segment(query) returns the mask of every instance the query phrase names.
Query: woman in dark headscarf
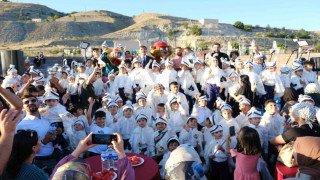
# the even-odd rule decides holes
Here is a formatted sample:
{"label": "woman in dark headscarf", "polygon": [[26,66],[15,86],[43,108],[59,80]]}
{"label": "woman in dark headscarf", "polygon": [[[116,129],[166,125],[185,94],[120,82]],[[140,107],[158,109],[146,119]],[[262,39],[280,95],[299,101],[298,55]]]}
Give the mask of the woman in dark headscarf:
{"label": "woman in dark headscarf", "polygon": [[[305,137],[298,137],[295,142],[294,145],[294,149],[295,151],[294,156],[298,164],[299,168],[299,173],[296,177],[300,179],[307,179],[314,180],[319,179],[320,175],[320,137],[315,137],[307,136]],[[296,178],[292,178],[292,179],[296,179]]]}
{"label": "woman in dark headscarf", "polygon": [[293,88],[287,88],[286,87],[285,92],[282,98],[281,105],[282,108],[281,109],[280,115],[286,118],[287,121],[289,117],[289,112],[291,107],[295,104],[296,104],[298,99],[298,95],[297,94]]}
{"label": "woman in dark headscarf", "polygon": [[[244,96],[251,101],[251,106],[255,106],[256,105],[255,102],[255,92],[252,91],[251,87],[251,83],[249,79],[249,76],[247,75],[241,75],[240,78],[240,84],[241,86],[239,90],[238,90],[236,94],[238,98],[240,96],[241,98],[241,95]],[[239,100],[241,100],[237,98],[237,102]],[[257,105],[256,107],[258,107]]]}

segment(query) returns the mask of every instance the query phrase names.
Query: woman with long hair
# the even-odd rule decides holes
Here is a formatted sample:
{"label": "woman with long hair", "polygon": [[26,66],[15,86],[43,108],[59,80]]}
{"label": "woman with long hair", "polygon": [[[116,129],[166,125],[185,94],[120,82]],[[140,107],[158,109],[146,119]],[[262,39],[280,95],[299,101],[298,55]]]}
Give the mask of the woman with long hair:
{"label": "woman with long hair", "polygon": [[7,165],[6,170],[7,175],[9,179],[17,179],[15,180],[24,179],[36,179],[38,180],[47,179],[50,177],[44,171],[33,164],[34,156],[40,151],[41,147],[41,141],[36,131],[30,130],[18,130],[17,134],[15,135],[13,145],[12,152]]}

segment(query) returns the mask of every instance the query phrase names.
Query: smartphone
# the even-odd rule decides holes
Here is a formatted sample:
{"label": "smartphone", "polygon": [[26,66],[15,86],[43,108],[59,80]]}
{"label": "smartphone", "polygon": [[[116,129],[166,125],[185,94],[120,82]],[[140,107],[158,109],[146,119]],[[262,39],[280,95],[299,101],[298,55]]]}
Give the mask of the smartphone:
{"label": "smartphone", "polygon": [[112,134],[92,134],[92,143],[95,144],[104,144],[109,145],[113,143],[110,143],[114,140],[117,141],[117,136]]}
{"label": "smartphone", "polygon": [[232,125],[229,129],[230,136],[235,136],[235,127],[233,126]]}

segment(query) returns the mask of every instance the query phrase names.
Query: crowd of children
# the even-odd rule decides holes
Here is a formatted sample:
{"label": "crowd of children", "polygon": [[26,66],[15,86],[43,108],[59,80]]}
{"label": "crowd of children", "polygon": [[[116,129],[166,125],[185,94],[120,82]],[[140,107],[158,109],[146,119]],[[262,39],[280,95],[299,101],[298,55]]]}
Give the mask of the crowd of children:
{"label": "crowd of children", "polygon": [[[309,85],[315,85],[319,93],[319,86],[317,78],[312,69],[313,63],[308,61],[303,63],[297,58],[290,67],[284,66],[280,69],[281,75],[278,75],[276,62],[272,61],[266,62],[265,56],[260,53],[256,53],[252,60],[242,61],[236,57],[233,61],[222,57],[221,52],[218,51],[202,59],[197,57],[193,63],[181,56],[181,70],[177,71],[173,67],[173,62],[168,59],[162,61],[160,65],[155,61],[151,61],[143,68],[141,59],[138,55],[128,64],[121,63],[118,67],[120,71],[109,73],[107,78],[101,77],[102,71],[97,62],[92,59],[87,59],[85,63],[72,62],[72,67],[57,64],[48,70],[48,77],[33,67],[21,77],[17,74],[17,70],[12,66],[8,69],[8,74],[3,81],[2,87],[9,89],[20,97],[26,93],[36,96],[41,104],[40,111],[44,119],[62,129],[57,131],[60,140],[54,143],[57,150],[73,150],[81,140],[85,138],[90,132],[103,134],[118,133],[123,137],[125,151],[146,155],[153,158],[159,165],[161,176],[165,177],[165,163],[171,152],[181,144],[188,144],[194,147],[202,159],[205,171],[213,178],[230,179],[234,176],[241,177],[250,175],[249,179],[259,179],[259,174],[256,167],[264,173],[263,177],[271,177],[268,170],[263,171],[277,156],[268,141],[285,132],[290,125],[288,118],[280,115],[280,111],[285,103],[277,103],[287,91],[293,92],[297,95],[304,95],[304,89]],[[90,149],[81,157],[88,157],[101,154],[104,145],[99,145]]]}

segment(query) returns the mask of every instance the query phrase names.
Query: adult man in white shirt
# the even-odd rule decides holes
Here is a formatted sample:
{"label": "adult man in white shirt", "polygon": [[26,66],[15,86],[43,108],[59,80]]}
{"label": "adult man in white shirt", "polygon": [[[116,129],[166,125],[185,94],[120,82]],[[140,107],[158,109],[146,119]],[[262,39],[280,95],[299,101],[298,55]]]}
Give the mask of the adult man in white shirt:
{"label": "adult man in white shirt", "polygon": [[51,158],[52,152],[53,154],[54,148],[52,142],[56,137],[56,133],[49,133],[50,124],[48,120],[44,119],[43,118],[38,109],[40,104],[36,98],[37,97],[35,97],[31,95],[27,95],[22,98],[23,100],[23,107],[26,111],[27,115],[26,116],[17,126],[16,130],[35,130],[38,134],[41,140],[42,144],[40,152],[36,154],[35,160],[35,164],[40,168],[42,168],[47,167],[43,170],[51,174],[52,171],[58,161],[55,159]]}

